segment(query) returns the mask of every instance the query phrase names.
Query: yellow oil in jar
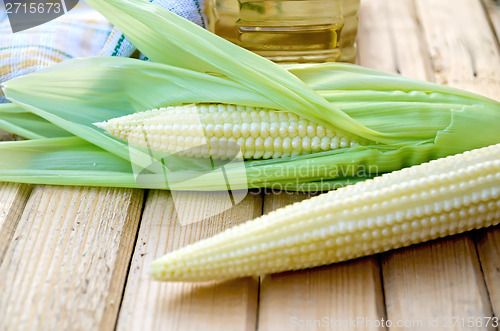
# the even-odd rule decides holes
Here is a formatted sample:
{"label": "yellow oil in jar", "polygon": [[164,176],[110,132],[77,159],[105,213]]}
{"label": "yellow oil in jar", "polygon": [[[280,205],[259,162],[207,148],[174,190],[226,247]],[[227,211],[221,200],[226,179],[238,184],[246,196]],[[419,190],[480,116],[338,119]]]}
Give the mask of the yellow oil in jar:
{"label": "yellow oil in jar", "polygon": [[349,62],[354,63],[356,59],[356,42],[358,27],[358,13],[360,6],[360,0],[343,0],[343,5],[342,10],[343,14],[344,24],[339,40],[339,44],[341,51],[341,55],[339,61],[345,62]]}
{"label": "yellow oil in jar", "polygon": [[[343,0],[338,0],[206,0],[205,7],[210,31],[234,43],[276,62],[314,62],[337,61],[344,57],[344,61],[353,61],[347,56],[341,56],[341,45],[348,47],[353,47],[357,28],[357,8],[354,3],[359,4],[359,0]],[[348,19],[350,35],[355,37],[352,43],[342,39],[344,24],[343,10],[346,5],[355,10],[355,26],[352,20]],[[350,9],[349,15],[354,11]]]}

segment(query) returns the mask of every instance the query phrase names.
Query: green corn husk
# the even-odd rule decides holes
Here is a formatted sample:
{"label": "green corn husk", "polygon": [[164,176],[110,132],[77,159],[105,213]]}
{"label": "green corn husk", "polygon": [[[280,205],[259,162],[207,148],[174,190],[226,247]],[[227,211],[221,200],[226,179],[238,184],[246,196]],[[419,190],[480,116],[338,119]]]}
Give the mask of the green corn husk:
{"label": "green corn husk", "polygon": [[[57,171],[51,168],[50,149],[54,140],[47,139],[35,146],[23,149],[23,157],[13,165],[0,161],[0,180],[75,185],[82,183],[68,174],[79,169],[86,174],[86,185],[94,185],[157,188],[169,188],[168,184],[158,185],[154,180],[136,183],[130,162],[139,167],[147,167],[155,162],[154,155],[109,136],[91,124],[131,113],[164,106],[206,102],[236,104],[287,110],[356,138],[363,146],[282,159],[245,161],[246,174],[228,164],[225,172],[235,180],[231,188],[279,187],[291,190],[326,190],[433,159],[500,142],[500,103],[466,91],[385,73],[353,65],[339,63],[279,66],[228,42],[159,7],[141,0],[88,0],[91,4],[120,29],[153,63],[121,58],[93,58],[72,60],[42,71],[8,81],[4,86],[6,96],[19,107],[31,113],[32,119],[47,126],[48,133],[41,133],[17,116],[4,120],[12,126],[31,132],[29,138],[63,137],[72,134],[87,142],[84,148],[58,147],[72,165],[57,164]],[[197,182],[186,183],[184,189],[211,190],[228,188],[205,178]],[[110,153],[101,171],[90,165],[97,162],[81,162],[90,154]],[[0,160],[12,159],[12,146],[2,149],[0,144]],[[152,178],[161,179],[161,169],[150,174]],[[42,159],[45,164],[41,169],[38,165]],[[129,163],[126,170],[122,162]]]}
{"label": "green corn husk", "polygon": [[34,114],[12,103],[8,103],[6,104],[0,104],[0,129],[10,132],[28,139],[33,139],[46,138],[71,136],[70,133]]}

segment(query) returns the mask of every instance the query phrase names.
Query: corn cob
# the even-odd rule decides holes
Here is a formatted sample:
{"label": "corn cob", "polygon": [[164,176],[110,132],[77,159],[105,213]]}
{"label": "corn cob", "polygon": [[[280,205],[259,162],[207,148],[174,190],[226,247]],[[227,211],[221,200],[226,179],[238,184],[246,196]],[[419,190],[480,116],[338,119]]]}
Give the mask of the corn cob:
{"label": "corn cob", "polygon": [[358,145],[346,136],[336,133],[329,129],[300,117],[293,113],[262,108],[220,104],[198,104],[154,109],[125,116],[94,124],[103,129],[113,136],[137,146],[148,147],[156,151],[203,158],[231,159],[241,149],[243,159],[266,159],[300,155],[349,147]]}
{"label": "corn cob", "polygon": [[441,159],[395,172],[331,192],[291,205],[227,230],[215,236],[173,252],[153,262],[150,274],[157,279],[193,281],[239,277],[307,268],[334,263],[405,246],[482,227],[498,224],[500,220],[500,144]]}

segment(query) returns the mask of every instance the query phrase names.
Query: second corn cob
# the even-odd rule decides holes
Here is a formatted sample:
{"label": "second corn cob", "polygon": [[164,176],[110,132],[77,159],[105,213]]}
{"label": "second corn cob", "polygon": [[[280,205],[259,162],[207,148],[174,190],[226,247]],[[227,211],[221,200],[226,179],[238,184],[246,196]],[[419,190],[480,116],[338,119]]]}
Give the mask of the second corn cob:
{"label": "second corn cob", "polygon": [[494,225],[500,223],[500,144],[441,159],[395,172],[367,181],[343,188],[282,208],[254,220],[227,230],[215,236],[173,252],[153,262],[151,273],[157,279],[198,281],[239,277],[307,268],[329,264],[368,255],[478,228]]}

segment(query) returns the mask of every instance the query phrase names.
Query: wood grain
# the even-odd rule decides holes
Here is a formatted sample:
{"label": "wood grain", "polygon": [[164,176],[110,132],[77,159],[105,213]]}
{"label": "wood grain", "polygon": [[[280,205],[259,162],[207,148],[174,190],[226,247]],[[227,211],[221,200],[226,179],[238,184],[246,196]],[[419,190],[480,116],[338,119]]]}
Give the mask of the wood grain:
{"label": "wood grain", "polygon": [[394,1],[376,0],[374,1],[362,1],[360,9],[360,16],[358,40],[358,61],[361,65],[391,73],[395,73],[410,77],[429,81],[434,79],[427,59],[428,55],[427,43],[422,39],[420,22],[410,0]]}
{"label": "wood grain", "polygon": [[430,52],[430,61],[434,74],[436,82],[460,88],[487,96],[496,99],[500,99],[500,55],[497,40],[489,24],[480,0],[417,0],[414,5],[422,27],[422,32]]}
{"label": "wood grain", "polygon": [[143,192],[139,190],[110,188],[85,188],[36,186],[24,210],[0,269],[0,330],[111,330],[114,325],[134,242],[143,200]]}
{"label": "wood grain", "polygon": [[386,307],[388,318],[394,321],[399,320],[414,324],[401,328],[393,327],[398,330],[496,330],[492,327],[468,326],[454,320],[454,318],[465,318],[465,324],[469,317],[474,318],[492,316],[491,309],[482,274],[473,241],[467,236],[459,236],[454,238],[398,251],[387,255],[383,262],[383,275],[386,298]]}
{"label": "wood grain", "polygon": [[481,231],[477,245],[482,270],[485,278],[494,315],[498,317],[500,314],[500,227],[497,226],[495,229],[490,229]]}
{"label": "wood grain", "polygon": [[[10,242],[19,220],[22,212],[33,188],[32,185],[14,183],[4,182],[0,182],[0,266],[2,263],[5,252]],[[8,141],[15,140],[16,136],[6,131],[0,129],[0,141]]]}
{"label": "wood grain", "polygon": [[[361,52],[361,62],[375,68],[402,74],[416,78],[452,85],[492,96],[497,94],[495,70],[488,67],[498,60],[495,44],[478,1],[448,1],[404,0],[396,2],[373,0],[365,7],[364,17],[373,17],[361,24],[364,30],[360,35],[360,42],[372,36],[371,48],[378,45],[374,60],[372,51],[368,54]],[[470,317],[491,316],[491,308],[474,245],[470,238],[464,236],[457,239],[447,239],[413,248],[404,249],[385,255],[382,268],[387,317],[392,321],[400,320],[418,324],[405,327],[392,326],[388,329],[407,330],[425,329],[460,330],[461,326],[428,325],[434,318]],[[379,13],[387,13],[383,20],[378,20]],[[493,55],[493,59],[488,58],[487,54]],[[467,19],[464,12],[469,12]],[[484,49],[479,43],[484,43]],[[424,323],[419,327],[418,322]]]}
{"label": "wood grain", "polygon": [[6,251],[19,221],[23,210],[27,202],[33,187],[32,185],[22,184],[16,183],[0,182],[0,265],[1,265]]}
{"label": "wood grain", "polygon": [[[0,182],[0,265],[1,265],[6,251],[16,228],[22,212],[33,188],[33,185],[5,182]],[[15,140],[16,136],[4,130],[0,130],[0,141],[8,141]]]}
{"label": "wood grain", "polygon": [[[117,326],[118,330],[234,330],[255,330],[257,308],[258,278],[245,278],[222,282],[192,283],[175,282],[163,283],[154,280],[147,274],[152,261],[171,251],[204,238],[209,237],[229,227],[259,216],[262,211],[262,199],[260,195],[248,194],[243,201],[223,213],[195,223],[181,221],[177,216],[188,214],[187,210],[201,214],[206,213],[206,209],[219,205],[225,206],[225,198],[222,194],[190,192],[177,197],[175,203],[171,192],[151,191],[148,196],[128,279]],[[191,214],[194,219],[199,219],[196,215]]]}
{"label": "wood grain", "polygon": [[500,38],[499,40],[500,34],[500,2],[496,0],[482,0],[484,7],[485,11],[486,11],[490,21],[489,23],[490,23],[492,29],[495,33],[497,40],[497,42],[500,42]]}
{"label": "wood grain", "polygon": [[[372,320],[379,320],[385,316],[379,264],[375,258],[371,257],[345,263],[314,269],[263,276],[261,281],[259,307],[259,318],[258,329],[264,331],[273,330],[305,330],[340,329],[338,326],[361,317]],[[284,192],[266,195],[264,202],[264,214],[281,207],[308,198],[306,194]],[[362,321],[358,330],[379,330],[374,326],[362,327]],[[351,329],[344,325],[343,329]]]}

